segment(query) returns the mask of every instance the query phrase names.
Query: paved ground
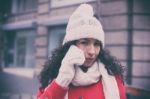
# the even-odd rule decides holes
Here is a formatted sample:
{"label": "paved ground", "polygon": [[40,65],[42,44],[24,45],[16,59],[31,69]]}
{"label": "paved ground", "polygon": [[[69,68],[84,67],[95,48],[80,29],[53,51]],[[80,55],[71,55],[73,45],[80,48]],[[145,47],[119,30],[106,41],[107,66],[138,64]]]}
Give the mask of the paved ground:
{"label": "paved ground", "polygon": [[0,72],[0,99],[36,99],[35,96],[36,93],[38,89],[38,81],[36,77],[32,78],[20,76],[15,75],[4,72]]}

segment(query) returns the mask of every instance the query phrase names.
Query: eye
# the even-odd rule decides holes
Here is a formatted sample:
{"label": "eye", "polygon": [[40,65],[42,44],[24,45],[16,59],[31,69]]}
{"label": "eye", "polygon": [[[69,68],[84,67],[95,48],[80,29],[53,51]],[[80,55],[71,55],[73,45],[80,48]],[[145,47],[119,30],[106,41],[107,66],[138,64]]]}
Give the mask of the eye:
{"label": "eye", "polygon": [[96,42],[95,41],[94,46],[100,47],[101,43],[100,42]]}
{"label": "eye", "polygon": [[88,41],[81,41],[80,44],[87,45],[88,45]]}
{"label": "eye", "polygon": [[84,40],[79,40],[77,43],[81,45],[87,46],[89,44],[88,40],[86,40],[82,39]]}

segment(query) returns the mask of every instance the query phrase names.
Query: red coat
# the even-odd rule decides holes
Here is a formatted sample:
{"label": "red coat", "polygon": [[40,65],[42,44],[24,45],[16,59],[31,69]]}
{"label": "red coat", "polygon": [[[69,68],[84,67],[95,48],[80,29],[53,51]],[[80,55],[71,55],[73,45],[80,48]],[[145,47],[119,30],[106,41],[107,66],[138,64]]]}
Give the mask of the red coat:
{"label": "red coat", "polygon": [[[102,83],[101,79],[100,81],[94,84],[87,86],[73,87],[73,86],[68,89],[63,88],[60,86],[54,81],[44,90],[45,89],[40,89],[37,96],[38,98],[36,99],[64,99],[65,96],[68,91],[68,99],[94,99],[92,98],[97,99],[105,99],[104,96],[102,84]],[[116,80],[118,85],[120,97],[120,99],[126,99],[125,89],[123,84],[119,77],[116,77]]]}

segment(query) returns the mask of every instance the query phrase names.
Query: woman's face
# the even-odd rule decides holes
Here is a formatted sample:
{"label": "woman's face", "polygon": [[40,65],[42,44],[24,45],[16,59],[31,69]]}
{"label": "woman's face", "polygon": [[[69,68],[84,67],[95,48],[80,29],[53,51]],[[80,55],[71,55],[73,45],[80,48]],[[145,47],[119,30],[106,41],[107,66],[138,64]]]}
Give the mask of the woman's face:
{"label": "woman's face", "polygon": [[84,38],[86,39],[81,39],[77,41],[76,46],[82,50],[83,50],[85,57],[85,61],[83,65],[87,67],[93,66],[92,65],[96,60],[97,57],[99,53],[101,48],[100,49],[101,42],[95,39],[89,38]]}

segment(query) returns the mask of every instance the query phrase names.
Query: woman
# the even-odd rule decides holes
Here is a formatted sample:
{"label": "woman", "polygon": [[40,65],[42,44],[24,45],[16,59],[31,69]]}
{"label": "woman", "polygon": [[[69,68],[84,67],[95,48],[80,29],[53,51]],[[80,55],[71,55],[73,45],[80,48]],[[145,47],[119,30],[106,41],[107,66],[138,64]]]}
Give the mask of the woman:
{"label": "woman", "polygon": [[62,46],[54,52],[51,58],[45,65],[41,73],[40,77],[41,87],[39,90],[38,95],[37,94],[38,99],[94,99],[126,99],[124,86],[123,83],[123,79],[122,74],[123,68],[115,58],[109,55],[104,49],[104,32],[102,28],[101,24],[94,16],[93,8],[88,4],[81,4],[70,17],[69,20],[66,31],[66,34]]}

